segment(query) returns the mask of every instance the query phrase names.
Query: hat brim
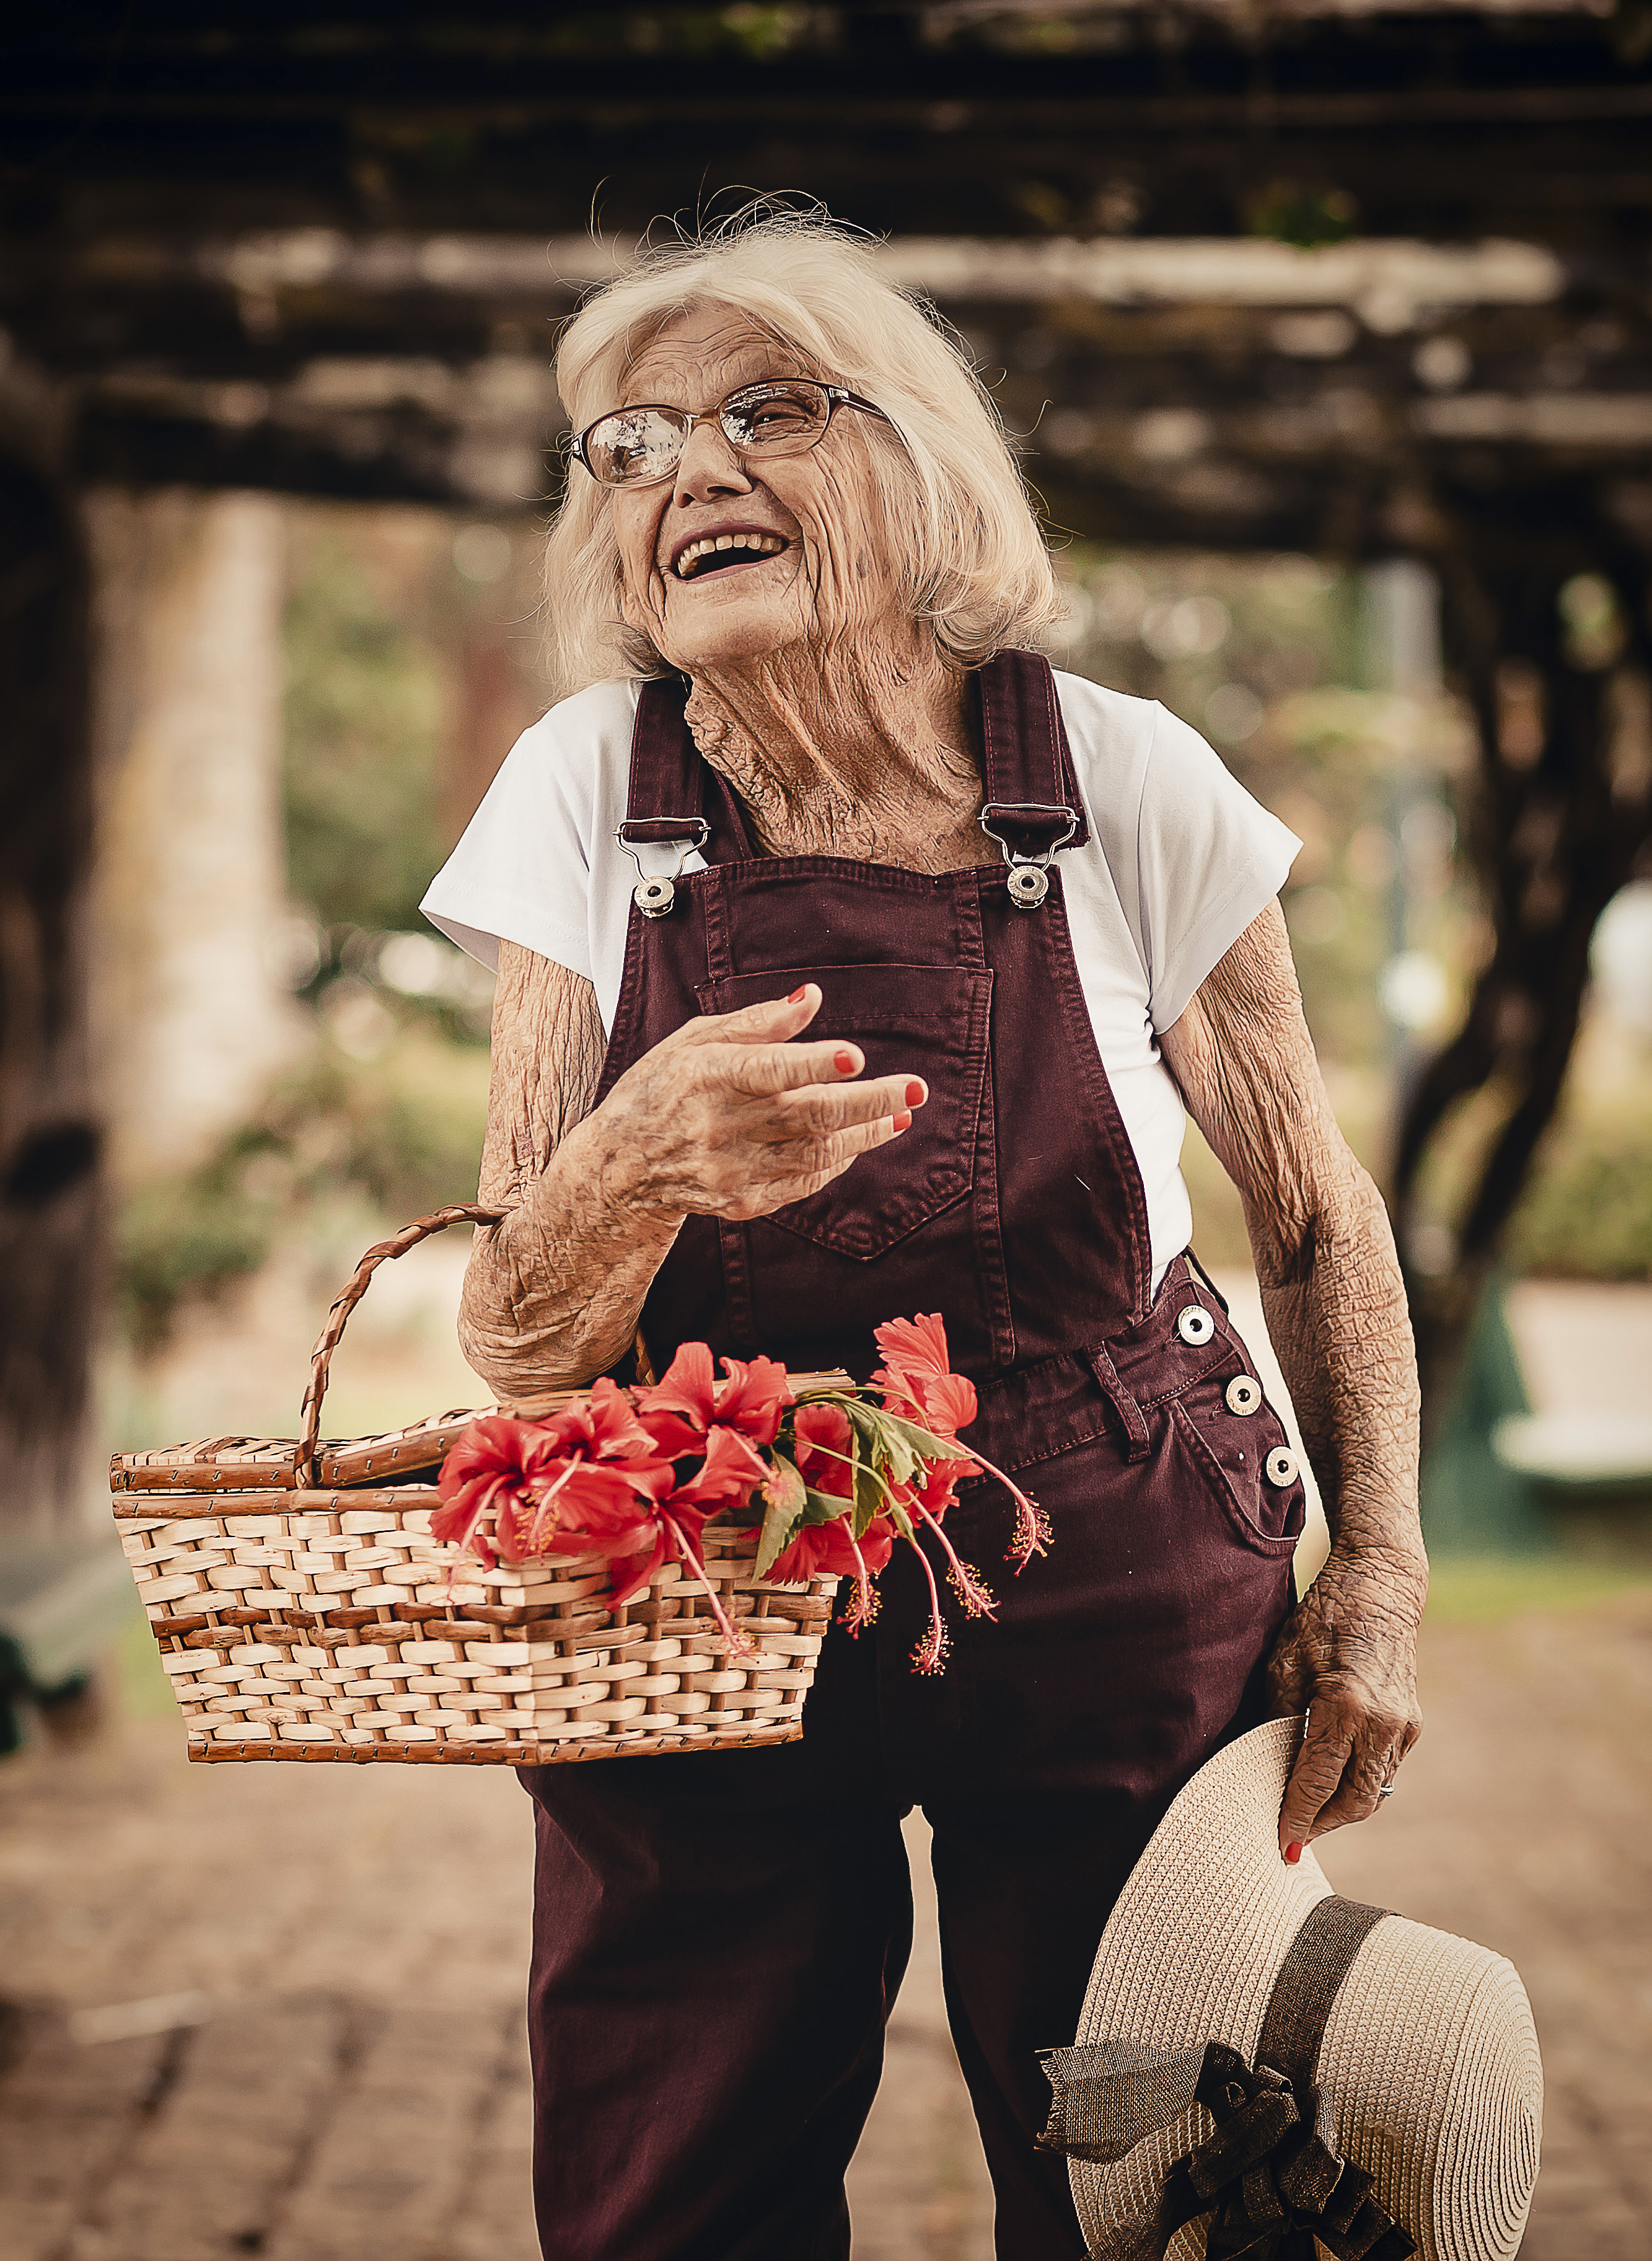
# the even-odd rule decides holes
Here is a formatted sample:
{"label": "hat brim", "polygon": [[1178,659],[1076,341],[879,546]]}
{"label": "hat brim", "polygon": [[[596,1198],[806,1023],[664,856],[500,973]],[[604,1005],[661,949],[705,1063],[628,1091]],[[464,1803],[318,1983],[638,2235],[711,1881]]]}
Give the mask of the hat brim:
{"label": "hat brim", "polygon": [[[1489,1949],[1393,1914],[1367,1934],[1332,2006],[1316,2075],[1343,2152],[1375,2178],[1377,2200],[1416,2237],[1423,2261],[1505,2261],[1518,2251],[1538,2169],[1543,2084],[1534,2028],[1518,1973]],[[1075,2038],[1080,2047],[1113,2037],[1173,2050],[1226,2041],[1253,2063],[1269,2001],[1291,1946],[1312,1909],[1334,1891],[1311,1849],[1293,1866],[1280,1858],[1277,1818],[1305,1723],[1298,1718],[1272,1720],[1224,1748],[1183,1788],[1155,1834],[1105,1925]],[[1091,2249],[1152,2211],[1167,2173],[1210,2129],[1209,2115],[1196,2105],[1118,2163],[1069,2162],[1075,2205]],[[1168,2261],[1195,2261],[1205,2253],[1205,2229],[1194,2222],[1171,2240]]]}
{"label": "hat brim", "polygon": [[[1333,1891],[1310,1848],[1294,1866],[1282,1861],[1277,1839],[1278,1814],[1304,1724],[1300,1717],[1269,1721],[1217,1752],[1179,1792],[1137,1863],[1105,1926],[1075,2036],[1081,2046],[1109,2035],[1173,2049],[1221,2039],[1252,2057],[1278,1970],[1309,1911]],[[1115,2164],[1070,2162],[1072,2194],[1089,2243],[1150,2209],[1166,2171],[1196,2138],[1193,2110]],[[1170,2253],[1203,2251],[1203,2232],[1183,2231]]]}

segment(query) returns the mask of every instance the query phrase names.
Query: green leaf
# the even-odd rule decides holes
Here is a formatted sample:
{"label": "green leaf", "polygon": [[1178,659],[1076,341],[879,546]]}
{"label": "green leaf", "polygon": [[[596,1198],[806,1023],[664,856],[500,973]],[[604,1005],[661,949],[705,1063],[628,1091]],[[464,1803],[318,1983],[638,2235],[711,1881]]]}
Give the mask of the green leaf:
{"label": "green leaf", "polygon": [[801,1521],[803,1526],[819,1525],[845,1518],[850,1511],[852,1503],[841,1496],[827,1494],[811,1489],[806,1493],[806,1507]]}
{"label": "green leaf", "polygon": [[916,1468],[916,1456],[900,1425],[881,1410],[864,1403],[851,1410],[849,1416],[858,1447],[873,1466],[885,1469],[896,1482],[908,1482]]}
{"label": "green leaf", "polygon": [[856,1466],[855,1484],[853,1534],[857,1540],[862,1538],[876,1518],[888,1509],[890,1504],[885,1486],[873,1469],[862,1463]]}
{"label": "green leaf", "polygon": [[776,1453],[773,1460],[773,1472],[762,1489],[765,1511],[754,1564],[754,1576],[764,1576],[791,1541],[807,1505],[808,1493],[796,1465]]}
{"label": "green leaf", "polygon": [[968,1448],[952,1439],[937,1437],[916,1424],[897,1416],[885,1413],[878,1417],[919,1457],[926,1461],[969,1456]]}

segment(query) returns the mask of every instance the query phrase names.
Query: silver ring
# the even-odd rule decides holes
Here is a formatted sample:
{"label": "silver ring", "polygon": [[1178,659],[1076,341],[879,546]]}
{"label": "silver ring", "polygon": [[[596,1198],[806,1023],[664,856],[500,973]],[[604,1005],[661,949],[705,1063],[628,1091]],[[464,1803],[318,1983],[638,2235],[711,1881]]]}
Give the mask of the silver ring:
{"label": "silver ring", "polygon": [[1380,1786],[1376,1794],[1379,1799],[1385,1798],[1393,1796],[1397,1784],[1391,1781]]}

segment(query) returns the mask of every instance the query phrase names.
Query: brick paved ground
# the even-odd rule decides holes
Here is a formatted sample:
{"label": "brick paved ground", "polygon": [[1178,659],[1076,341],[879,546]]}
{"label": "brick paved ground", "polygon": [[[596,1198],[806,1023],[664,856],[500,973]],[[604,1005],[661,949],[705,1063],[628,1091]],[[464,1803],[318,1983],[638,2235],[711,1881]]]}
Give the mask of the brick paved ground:
{"label": "brick paved ground", "polygon": [[[529,1841],[526,1802],[510,1777],[466,1770],[188,1768],[172,1724],[157,1719],[79,1755],[32,1751],[0,1773],[0,1991],[21,2008],[4,2035],[11,2066],[0,2092],[0,2261],[533,2261],[527,2193],[528,2095],[519,2027]],[[1430,1727],[1382,1822],[1339,1840],[1326,1863],[1341,1888],[1471,1934],[1512,1955],[1527,1976],[1544,2041],[1550,2087],[1546,2159],[1526,2261],[1646,2261],[1652,2246],[1652,1594],[1492,1625],[1430,1625],[1424,1639]],[[891,2029],[890,2078],[853,2177],[857,2261],[984,2261],[990,2203],[945,2035],[931,1934]],[[92,2013],[178,1995],[197,2023],[115,2039]]]}

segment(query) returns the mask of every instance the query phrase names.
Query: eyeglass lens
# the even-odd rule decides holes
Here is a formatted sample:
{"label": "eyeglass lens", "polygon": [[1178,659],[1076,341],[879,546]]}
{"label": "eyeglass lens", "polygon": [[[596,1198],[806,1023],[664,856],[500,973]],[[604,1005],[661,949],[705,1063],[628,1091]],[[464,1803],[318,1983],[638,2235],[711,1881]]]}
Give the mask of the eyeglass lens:
{"label": "eyeglass lens", "polygon": [[[715,413],[730,445],[741,454],[796,455],[811,449],[823,434],[831,414],[832,400],[822,386],[805,380],[785,380],[743,388],[723,401]],[[673,471],[686,443],[692,420],[683,413],[659,407],[641,406],[601,418],[585,434],[584,451],[589,468],[597,479],[611,485],[662,479]]]}

